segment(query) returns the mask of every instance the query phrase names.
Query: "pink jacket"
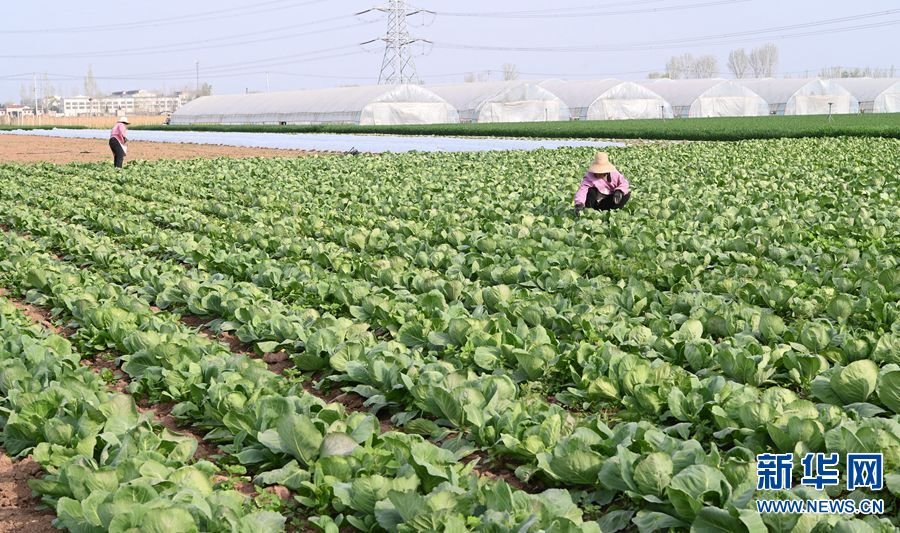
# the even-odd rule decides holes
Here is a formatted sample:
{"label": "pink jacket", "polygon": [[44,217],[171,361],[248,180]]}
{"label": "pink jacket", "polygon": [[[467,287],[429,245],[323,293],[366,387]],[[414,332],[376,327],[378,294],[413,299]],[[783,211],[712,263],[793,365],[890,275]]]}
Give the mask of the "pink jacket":
{"label": "pink jacket", "polygon": [[126,134],[127,136],[127,129],[124,123],[118,122],[111,130],[110,137],[118,140],[121,145],[125,145],[127,141]]}
{"label": "pink jacket", "polygon": [[608,181],[597,176],[588,171],[584,176],[582,181],[574,197],[574,204],[585,205],[588,191],[592,187],[596,188],[604,195],[610,195],[616,190],[620,190],[624,194],[630,193],[630,185],[626,178],[620,172],[611,172]]}

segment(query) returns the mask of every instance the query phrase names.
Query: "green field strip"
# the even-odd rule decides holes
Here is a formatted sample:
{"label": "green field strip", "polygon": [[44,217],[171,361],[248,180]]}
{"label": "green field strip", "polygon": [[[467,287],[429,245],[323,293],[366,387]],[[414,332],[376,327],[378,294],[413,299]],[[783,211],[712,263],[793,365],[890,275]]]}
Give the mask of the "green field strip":
{"label": "green field strip", "polygon": [[140,414],[130,396],[107,391],[106,384],[79,362],[80,356],[66,339],[31,324],[8,299],[0,296],[0,365],[2,377],[3,445],[12,455],[31,454],[48,475],[29,484],[56,513],[55,526],[76,531],[123,529],[137,526],[174,531],[231,531],[236,530],[281,531],[285,519],[276,513],[253,511],[246,497],[234,491],[216,486],[213,480],[221,468],[207,460],[194,461],[197,443],[193,438],[170,432]]}
{"label": "green field strip", "polygon": [[[241,214],[238,201],[222,202],[218,195],[195,195],[195,182],[186,182],[153,200],[142,188],[147,175],[165,172],[165,163],[134,169],[138,176],[109,175],[121,188],[107,198],[99,194],[108,173],[91,173],[85,187],[71,187],[58,168],[76,178],[85,168],[3,167],[6,226],[33,234],[34,243],[152,302],[166,289],[174,308],[205,310],[214,327],[238,328],[268,349],[289,348],[298,364],[332,367],[332,381],[369,397],[373,408],[390,404],[399,423],[433,435],[434,422],[465,431],[490,454],[518,463],[520,478],[601,491],[579,502],[587,510],[601,501],[601,517],[617,516],[645,531],[659,523],[702,529],[719,519],[732,530],[782,527],[781,518],[746,514],[755,495],[745,487],[756,452],[884,450],[888,469],[898,466],[900,363],[898,336],[898,182],[897,140],[828,139],[818,140],[696,144],[636,152],[626,164],[643,169],[644,200],[611,219],[589,213],[576,223],[562,215],[535,215],[541,246],[514,246],[523,213],[493,205],[489,191],[504,182],[490,179],[473,188],[457,187],[433,195],[435,205],[479,194],[429,221],[432,204],[402,208],[392,220],[389,209],[412,199],[404,192],[372,215],[373,225],[395,221],[396,249],[409,262],[387,274],[364,266],[365,257],[382,251],[370,232],[357,242],[344,230],[312,229],[303,246],[276,257],[264,230],[287,235],[302,222],[308,211],[290,212],[276,194],[259,194],[258,213]],[[553,368],[517,384],[508,378],[529,367],[501,350],[516,346],[518,331],[502,325],[547,291],[574,317],[585,317],[571,329],[550,330],[567,349]],[[445,291],[449,264],[435,252],[438,246],[473,246],[488,238],[500,241],[479,251],[504,270],[556,246],[574,278],[556,286],[519,286],[533,279],[496,277],[489,268],[470,269],[452,298]],[[222,307],[222,296],[259,299],[265,308],[296,313],[327,309],[339,316],[305,315],[316,324],[291,337],[269,328],[262,341],[235,308]],[[474,320],[472,311],[482,305],[489,314],[479,316],[500,329],[500,353],[437,349],[448,339],[456,347],[448,319]],[[679,507],[677,489],[690,478],[705,483],[716,476],[701,465],[715,468],[731,488],[701,509]],[[281,163],[249,162],[235,168],[222,161],[215,176],[225,182],[241,183],[241,170],[252,169],[244,198],[265,187],[266,168],[281,172]],[[569,184],[546,185],[540,172],[513,188],[512,194],[537,211]],[[522,154],[503,154],[499,159],[446,157],[448,168],[460,160],[491,173],[502,167],[541,168]],[[461,240],[433,229],[416,248],[404,249],[400,233],[426,220],[464,233]],[[394,340],[349,337],[340,330],[362,318],[374,327],[393,324]],[[301,289],[318,281],[317,292],[299,301],[283,288],[293,260],[302,268]],[[550,389],[572,409],[559,427],[544,402],[528,403]],[[410,178],[441,159],[413,155],[390,160]],[[380,291],[387,281],[393,289],[381,296],[389,307],[381,312],[363,293],[341,293],[341,286]],[[658,472],[666,487],[634,486],[636,468]],[[340,262],[317,261],[314,237],[321,236]],[[861,527],[862,522],[823,516],[823,527]],[[210,177],[204,164],[178,166],[178,172]],[[174,237],[187,228],[193,244],[179,251]],[[419,330],[389,310],[418,313]],[[142,222],[135,201],[144,201],[154,224]],[[671,180],[679,169],[691,169],[697,180]],[[551,165],[571,166],[571,154],[561,151]],[[433,289],[444,297],[442,306],[424,299]],[[384,195],[392,186],[383,171],[378,179]],[[318,218],[328,222],[363,220],[361,212],[350,218]],[[168,289],[183,279],[200,280],[200,284]],[[865,525],[880,531],[888,522],[869,519]],[[213,202],[194,211],[191,197]],[[290,201],[310,182],[299,179]],[[444,316],[458,302],[465,314]],[[29,175],[17,184],[12,177],[21,168]],[[888,508],[897,508],[896,498],[887,491]],[[247,233],[232,241],[228,233],[245,229]],[[325,199],[311,202],[317,208],[332,205]],[[360,174],[379,170],[364,163]],[[530,386],[545,380],[551,388]]]}
{"label": "green field strip", "polygon": [[[296,463],[325,468],[324,459],[333,475],[347,478],[348,490],[353,490],[351,480],[366,484],[393,471],[397,483],[384,488],[384,497],[390,489],[406,492],[424,490],[419,496],[422,505],[433,499],[444,499],[445,481],[467,488],[472,498],[459,501],[460,508],[446,509],[434,516],[425,517],[413,512],[413,518],[427,524],[437,520],[457,520],[460,509],[467,505],[487,505],[486,512],[493,507],[484,501],[498,491],[507,491],[517,501],[504,520],[533,520],[532,506],[539,503],[546,523],[581,523],[580,514],[556,515],[553,506],[566,500],[567,492],[553,491],[532,497],[512,490],[503,482],[478,482],[471,474],[473,466],[459,464],[452,453],[429,444],[420,437],[396,433],[378,434],[377,421],[370,415],[357,414],[344,417],[341,406],[325,403],[294,388],[284,396],[272,393],[281,389],[279,377],[240,356],[233,356],[227,361],[221,360],[225,350],[213,342],[194,335],[176,322],[161,319],[139,303],[96,279],[86,294],[100,293],[115,297],[109,300],[100,299],[98,309],[74,308],[85,313],[94,332],[122,338],[123,370],[139,370],[140,374],[133,377],[150,389],[155,378],[147,375],[151,366],[144,360],[128,358],[128,344],[149,341],[148,335],[154,332],[164,338],[168,335],[189,335],[192,343],[211,352],[209,356],[198,355],[197,362],[204,376],[213,371],[205,391],[199,391],[194,387],[184,388],[187,375],[162,372],[167,382],[166,397],[183,402],[172,412],[199,422],[217,426],[206,437],[211,440],[223,439],[232,442],[221,447],[247,464],[268,466],[258,477],[268,481],[285,475],[295,484],[302,480],[304,471]],[[97,328],[96,322],[88,317],[107,309],[107,305],[120,309],[123,320],[130,311],[142,328],[129,334],[127,325],[108,330]],[[376,522],[371,509],[357,509],[347,499],[350,495],[338,492],[321,504],[333,514],[349,505],[347,520],[361,524]],[[357,472],[325,451],[333,448],[311,444],[310,439],[319,443],[339,441],[338,449],[353,448],[351,455],[341,451],[338,457],[375,463]],[[27,259],[15,254],[11,258],[39,264],[48,281],[54,277],[53,261],[32,252]],[[62,268],[61,277],[74,288],[78,278],[91,277],[83,270]],[[73,297],[66,286],[51,282],[55,296],[42,295],[58,301]],[[365,441],[350,446],[345,437],[329,439],[331,432],[319,433],[323,424],[334,432]],[[373,441],[390,449],[392,460],[386,464],[382,453],[380,462]],[[34,243],[14,239],[6,244],[7,253],[17,245],[34,251]],[[173,372],[185,368],[177,359],[171,360]],[[264,423],[255,417],[265,418],[271,429],[259,428],[253,423]],[[313,503],[305,489],[298,502]],[[399,524],[410,517],[387,514]],[[229,367],[234,367],[234,379],[228,379]],[[583,531],[595,531],[590,524],[584,524]],[[187,346],[181,345],[179,355],[186,355]],[[396,464],[404,456],[409,463]],[[292,434],[297,442],[284,440]],[[167,361],[160,359],[157,364],[169,365]],[[410,479],[416,473],[420,479]]]}
{"label": "green field strip", "polygon": [[[653,401],[651,396],[641,395],[634,395],[631,399],[639,404],[641,401],[648,402],[652,406]],[[707,386],[717,387],[721,388],[726,382],[722,381],[718,383],[713,381],[701,386],[698,382],[696,386],[701,388]],[[662,381],[665,381],[670,378],[671,370],[659,375],[659,379]],[[629,372],[633,372],[639,370],[635,367],[631,366],[626,368]],[[609,386],[616,387],[613,383],[607,380],[600,383],[605,383]],[[678,403],[672,404],[670,400],[670,407],[675,411]],[[654,372],[658,372],[663,369],[657,365]],[[690,410],[684,410],[683,406],[679,408],[683,410],[680,412],[687,412]],[[697,421],[698,413],[694,416],[693,420]],[[628,377],[624,375],[618,376],[623,379]],[[840,417],[846,417],[846,413],[841,415],[837,415]],[[648,365],[643,368],[649,369],[652,368]],[[696,401],[701,397],[697,396],[693,401]],[[652,416],[652,411],[646,415]],[[694,381],[699,381],[695,378],[692,378]],[[793,394],[786,391],[783,391],[788,394]],[[730,433],[730,431],[726,431],[726,435]],[[769,392],[774,392],[776,389],[771,389],[773,390]],[[614,357],[616,354],[609,354]],[[666,396],[664,393],[660,396]],[[702,405],[699,405],[698,408],[702,407]],[[752,401],[755,403],[755,399]],[[691,415],[688,415],[690,419]]]}

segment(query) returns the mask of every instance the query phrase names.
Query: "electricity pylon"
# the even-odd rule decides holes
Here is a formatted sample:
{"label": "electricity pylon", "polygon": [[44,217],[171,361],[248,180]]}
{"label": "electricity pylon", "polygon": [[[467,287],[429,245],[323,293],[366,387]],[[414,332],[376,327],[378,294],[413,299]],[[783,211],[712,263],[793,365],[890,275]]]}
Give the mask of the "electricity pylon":
{"label": "electricity pylon", "polygon": [[379,11],[388,15],[388,25],[386,35],[378,40],[382,40],[385,44],[383,59],[378,84],[391,84],[420,83],[409,46],[417,42],[429,42],[423,39],[412,38],[407,30],[406,18],[417,13],[428,12],[424,10],[407,8],[405,0],[389,0],[388,4],[363,11],[357,14]]}

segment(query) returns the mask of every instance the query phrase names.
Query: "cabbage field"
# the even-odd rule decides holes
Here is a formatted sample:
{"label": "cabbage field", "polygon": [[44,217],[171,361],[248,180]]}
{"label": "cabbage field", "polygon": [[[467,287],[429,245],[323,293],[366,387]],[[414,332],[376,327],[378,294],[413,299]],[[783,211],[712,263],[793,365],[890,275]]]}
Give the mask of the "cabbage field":
{"label": "cabbage field", "polygon": [[[130,163],[120,172],[107,165],[0,165],[0,444],[9,456],[32,456],[46,474],[30,486],[55,513],[58,526],[75,531],[420,531],[553,532],[678,531],[763,533],[895,532],[900,520],[900,139],[826,138],[652,145],[610,150],[611,159],[632,182],[632,201],[620,212],[571,214],[571,198],[594,151],[589,149]],[[847,490],[843,482],[820,490],[802,485],[799,458],[808,452],[884,454],[884,488]],[[761,498],[784,500],[879,498],[886,506],[878,515],[759,513],[755,504]],[[757,454],[789,454],[796,458],[791,489],[757,490]]]}

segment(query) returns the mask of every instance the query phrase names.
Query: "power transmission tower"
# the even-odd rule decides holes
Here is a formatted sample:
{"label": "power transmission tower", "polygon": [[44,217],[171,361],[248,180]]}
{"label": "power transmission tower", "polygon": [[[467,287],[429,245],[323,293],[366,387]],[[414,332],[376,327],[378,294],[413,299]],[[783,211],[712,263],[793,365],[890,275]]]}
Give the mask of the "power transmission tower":
{"label": "power transmission tower", "polygon": [[425,40],[410,37],[407,27],[406,20],[409,16],[424,12],[430,12],[426,10],[408,8],[404,0],[389,0],[388,4],[357,13],[361,14],[376,11],[388,14],[388,25],[386,35],[379,40],[385,41],[385,49],[378,84],[391,84],[420,83],[409,47],[416,42],[430,42]]}

